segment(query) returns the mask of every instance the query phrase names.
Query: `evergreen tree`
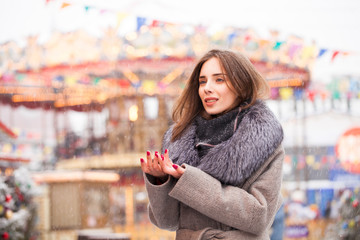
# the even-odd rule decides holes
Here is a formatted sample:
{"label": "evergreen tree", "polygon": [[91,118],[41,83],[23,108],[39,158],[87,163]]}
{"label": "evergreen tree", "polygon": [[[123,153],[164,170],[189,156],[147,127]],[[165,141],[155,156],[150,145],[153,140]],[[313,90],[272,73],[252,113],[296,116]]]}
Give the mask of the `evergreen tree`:
{"label": "evergreen tree", "polygon": [[358,189],[354,190],[356,191],[345,190],[339,200],[340,207],[339,210],[339,215],[334,224],[329,226],[326,235],[324,239],[331,240],[360,240],[360,203],[359,205],[360,198],[360,194]]}
{"label": "evergreen tree", "polygon": [[4,176],[0,175],[0,240],[30,240],[36,238],[35,227],[36,207],[33,198],[36,194],[35,185],[28,171],[24,168],[19,168],[14,171],[12,175],[8,176]]}

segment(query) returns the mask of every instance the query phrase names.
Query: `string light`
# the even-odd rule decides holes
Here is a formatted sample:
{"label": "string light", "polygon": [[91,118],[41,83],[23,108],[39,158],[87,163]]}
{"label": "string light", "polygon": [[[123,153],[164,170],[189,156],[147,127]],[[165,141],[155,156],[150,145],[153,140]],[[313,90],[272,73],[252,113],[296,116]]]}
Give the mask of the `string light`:
{"label": "string light", "polygon": [[138,118],[138,106],[136,105],[132,105],[129,109],[129,119],[130,121],[135,122]]}

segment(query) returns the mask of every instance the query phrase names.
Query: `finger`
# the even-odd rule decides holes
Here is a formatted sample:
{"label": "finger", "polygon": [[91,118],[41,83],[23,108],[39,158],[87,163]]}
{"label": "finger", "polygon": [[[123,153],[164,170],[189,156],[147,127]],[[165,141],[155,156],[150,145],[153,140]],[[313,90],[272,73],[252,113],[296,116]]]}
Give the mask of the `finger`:
{"label": "finger", "polygon": [[185,170],[186,169],[178,165],[174,164],[172,165],[176,172],[176,174],[172,175],[176,178],[179,178],[184,174]]}
{"label": "finger", "polygon": [[153,169],[155,169],[157,171],[162,172],[162,169],[160,163],[163,160],[161,160],[158,152],[156,150],[155,155],[155,156],[152,163],[153,165]]}
{"label": "finger", "polygon": [[152,162],[152,167],[155,168],[158,166],[159,162],[159,154],[156,150],[154,154],[155,155]]}
{"label": "finger", "polygon": [[182,176],[184,174],[185,170],[186,169],[182,166],[180,166],[176,169],[178,173]]}
{"label": "finger", "polygon": [[147,161],[142,158],[140,158],[140,162],[142,171],[146,173],[148,173],[148,167],[146,162]]}
{"label": "finger", "polygon": [[155,172],[159,175],[166,175],[168,174],[164,172],[162,167],[161,165],[161,161],[162,163],[161,157],[157,151],[155,152],[155,156],[152,163],[152,167]]}
{"label": "finger", "polygon": [[151,152],[149,151],[147,151],[147,153],[146,160],[148,161],[146,161],[148,169],[150,170],[148,171],[152,171],[153,167],[153,163],[152,165],[153,160],[151,156]]}
{"label": "finger", "polygon": [[169,157],[169,154],[168,149],[165,149],[164,156],[164,166],[166,166],[168,168],[172,169],[172,166],[173,164]]}
{"label": "finger", "polygon": [[164,159],[165,161],[164,156],[162,153],[160,157],[159,164],[161,169],[164,169],[165,165],[164,164]]}
{"label": "finger", "polygon": [[164,154],[164,158],[170,159],[169,158],[169,153],[168,149],[165,149],[163,156]]}
{"label": "finger", "polygon": [[146,153],[146,157],[147,163],[148,164],[152,161],[151,156],[150,150],[149,152],[148,150]]}

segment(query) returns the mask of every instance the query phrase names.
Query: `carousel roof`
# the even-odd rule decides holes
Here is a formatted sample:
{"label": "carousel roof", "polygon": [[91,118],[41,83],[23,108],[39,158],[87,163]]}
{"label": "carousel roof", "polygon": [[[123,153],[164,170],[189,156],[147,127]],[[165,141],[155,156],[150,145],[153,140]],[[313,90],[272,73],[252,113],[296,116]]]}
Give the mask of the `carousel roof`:
{"label": "carousel roof", "polygon": [[[14,107],[23,106],[30,108],[37,108],[61,110],[71,109],[77,111],[101,111],[107,101],[123,96],[134,96],[139,94],[148,95],[158,95],[164,94],[172,96],[177,96],[184,86],[196,59],[191,57],[179,58],[166,58],[154,59],[144,58],[119,60],[115,62],[101,61],[69,65],[63,64],[45,67],[35,70],[19,70],[12,74],[3,74],[0,79],[0,103],[9,104]],[[311,78],[309,72],[305,69],[262,61],[252,60],[253,64],[268,81],[270,87],[305,87]]]}

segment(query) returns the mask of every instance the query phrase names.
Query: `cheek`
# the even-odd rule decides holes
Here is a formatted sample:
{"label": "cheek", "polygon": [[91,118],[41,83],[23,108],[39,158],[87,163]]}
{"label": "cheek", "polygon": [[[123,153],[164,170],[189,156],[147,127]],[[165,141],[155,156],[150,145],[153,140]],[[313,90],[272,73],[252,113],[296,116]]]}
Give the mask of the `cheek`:
{"label": "cheek", "polygon": [[224,93],[228,102],[231,103],[232,103],[236,102],[238,97],[237,96],[234,92],[230,91],[226,91],[228,92]]}
{"label": "cheek", "polygon": [[202,97],[202,92],[204,91],[201,91],[201,88],[198,88],[198,94],[201,99]]}
{"label": "cheek", "polygon": [[218,90],[222,93],[220,94],[227,97],[225,98],[231,98],[235,97],[236,99],[236,93],[230,89],[230,88],[226,86],[226,87],[220,89]]}

